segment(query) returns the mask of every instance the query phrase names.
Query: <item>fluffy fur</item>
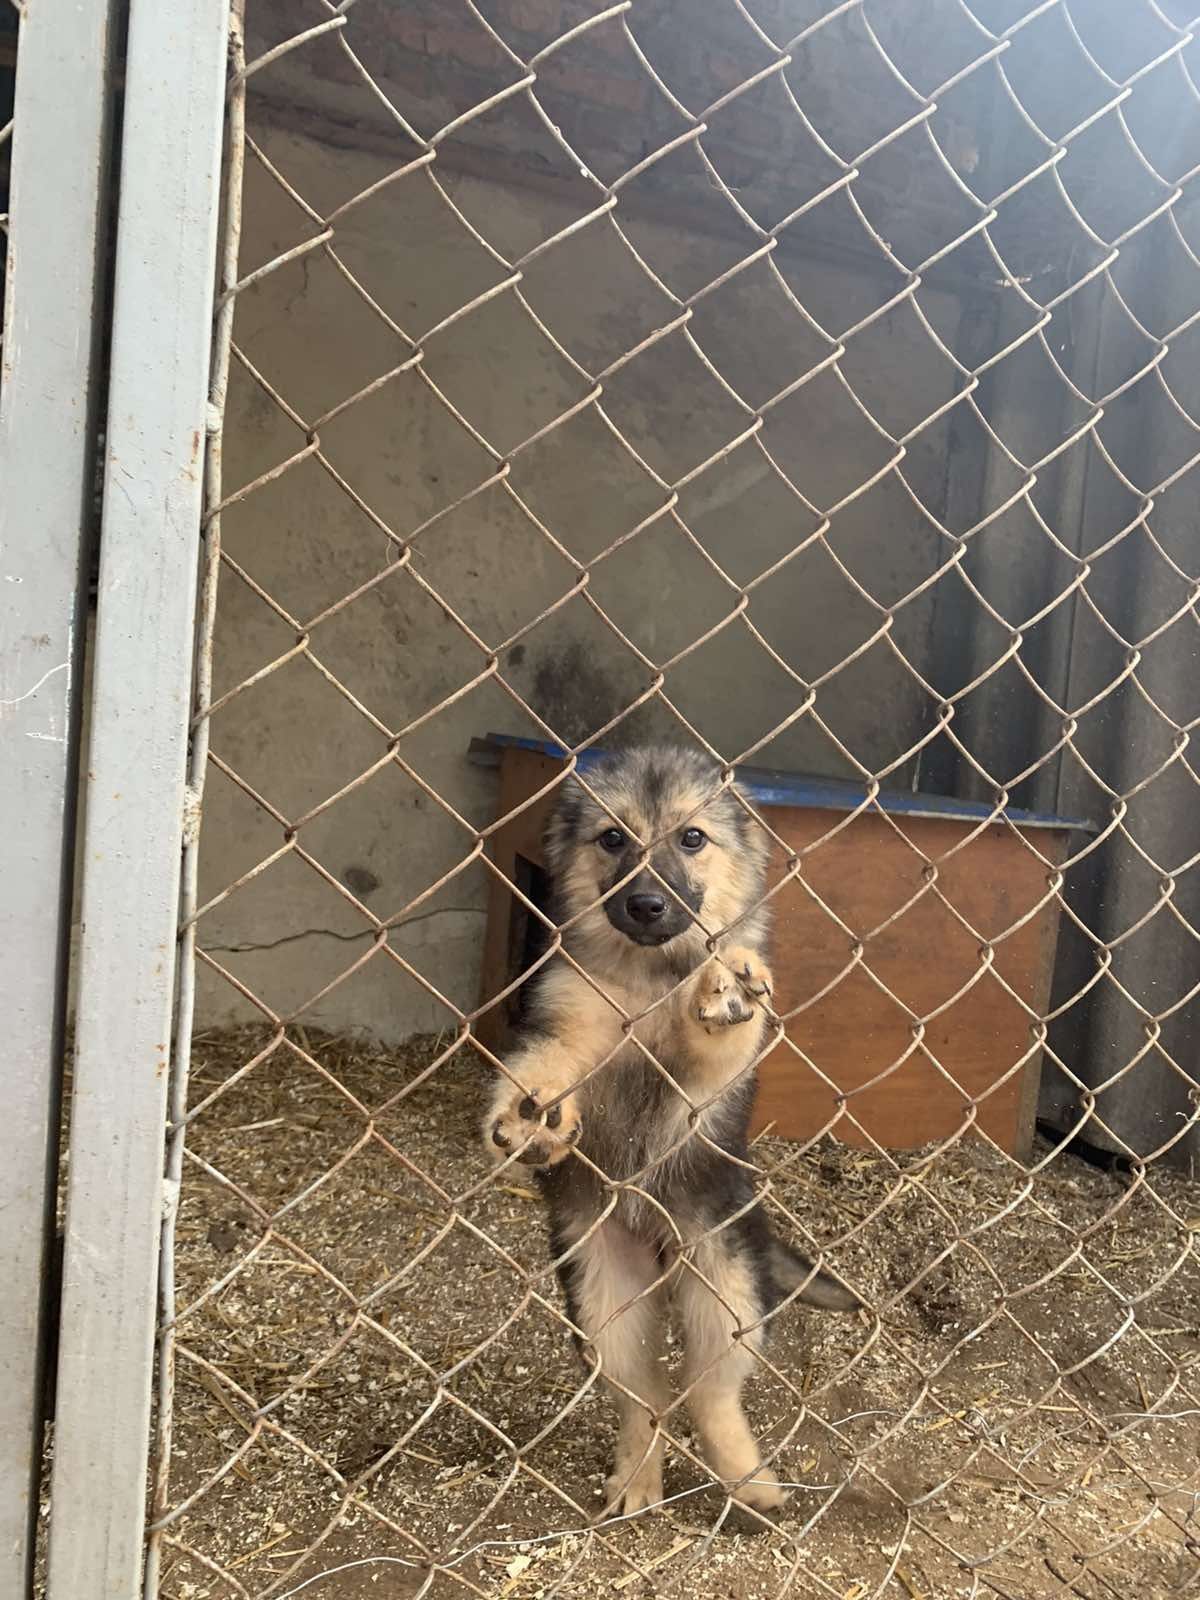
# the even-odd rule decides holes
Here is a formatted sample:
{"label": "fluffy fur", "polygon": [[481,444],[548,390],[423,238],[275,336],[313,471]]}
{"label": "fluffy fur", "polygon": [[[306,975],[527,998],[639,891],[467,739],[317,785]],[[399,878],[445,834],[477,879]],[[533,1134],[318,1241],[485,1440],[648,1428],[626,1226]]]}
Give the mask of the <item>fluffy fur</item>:
{"label": "fluffy fur", "polygon": [[635,1511],[662,1499],[662,1414],[670,1404],[662,1359],[665,1316],[672,1301],[686,1340],[684,1390],[708,1463],[736,1499],[762,1512],[785,1498],[761,1455],[742,1408],[741,1389],[764,1345],[768,1315],[790,1296],[827,1309],[851,1310],[856,1297],[772,1235],[748,1161],[747,1129],[772,982],[766,958],[767,916],[761,906],[767,855],[763,833],[706,758],[684,748],[652,748],[626,752],[587,774],[586,785],[566,784],[545,840],[564,947],[538,974],[527,1034],[499,1082],[483,1131],[492,1154],[535,1166],[550,1212],[554,1253],[572,1319],[616,1402],[620,1423],[608,1501],[617,1509]]}

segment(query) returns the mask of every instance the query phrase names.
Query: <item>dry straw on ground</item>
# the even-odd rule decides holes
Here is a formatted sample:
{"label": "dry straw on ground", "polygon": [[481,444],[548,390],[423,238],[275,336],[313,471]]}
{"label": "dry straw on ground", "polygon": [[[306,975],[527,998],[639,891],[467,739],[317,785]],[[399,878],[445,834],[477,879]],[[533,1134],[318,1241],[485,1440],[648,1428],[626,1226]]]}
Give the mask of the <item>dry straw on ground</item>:
{"label": "dry straw on ground", "polygon": [[810,1151],[767,1137],[756,1145],[781,1220],[796,1218],[879,1313],[857,1320],[787,1312],[750,1400],[755,1423],[781,1445],[776,1464],[797,1487],[777,1529],[754,1536],[721,1519],[725,1501],[679,1451],[669,1457],[664,1510],[588,1533],[599,1506],[612,1418],[575,1358],[560,1313],[536,1194],[511,1173],[454,1205],[487,1171],[476,1128],[486,1072],[468,1048],[436,1064],[450,1040],[420,1039],[401,1051],[299,1031],[263,1057],[270,1033],[250,1028],[198,1038],[191,1091],[194,1113],[179,1217],[178,1386],[171,1506],[189,1505],[172,1523],[161,1589],[166,1600],[297,1592],[316,1600],[422,1593],[430,1555],[443,1564],[423,1593],[476,1593],[519,1600],[657,1591],[736,1600],[782,1595],[933,1597],[1164,1596],[1194,1585],[1200,1418],[1191,1369],[1200,1353],[1200,1266],[1194,1253],[1196,1190],[1181,1176],[1154,1169],[1148,1183],[1061,1155],[1031,1178],[976,1143],[891,1159],[826,1142]]}

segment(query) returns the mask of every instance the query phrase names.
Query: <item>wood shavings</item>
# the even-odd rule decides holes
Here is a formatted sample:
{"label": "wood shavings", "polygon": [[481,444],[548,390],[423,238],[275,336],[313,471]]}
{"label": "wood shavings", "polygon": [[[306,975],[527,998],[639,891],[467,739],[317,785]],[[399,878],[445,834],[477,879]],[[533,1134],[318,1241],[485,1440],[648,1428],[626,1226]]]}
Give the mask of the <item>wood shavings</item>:
{"label": "wood shavings", "polygon": [[[692,1537],[679,1537],[668,1548],[645,1563],[645,1571],[652,1571],[663,1566],[687,1549],[695,1542]],[[615,1581],[612,1588],[622,1590],[640,1579],[640,1573],[632,1572]]]}

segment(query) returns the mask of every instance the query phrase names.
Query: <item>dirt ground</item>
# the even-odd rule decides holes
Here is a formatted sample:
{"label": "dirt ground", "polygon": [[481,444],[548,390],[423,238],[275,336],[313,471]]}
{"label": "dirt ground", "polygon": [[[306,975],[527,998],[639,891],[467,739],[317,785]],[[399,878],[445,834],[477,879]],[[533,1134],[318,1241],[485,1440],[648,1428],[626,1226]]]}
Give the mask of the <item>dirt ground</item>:
{"label": "dirt ground", "polygon": [[756,1144],[779,1227],[802,1246],[816,1241],[874,1309],[849,1318],[786,1310],[750,1394],[751,1413],[793,1495],[776,1527],[747,1530],[697,1466],[684,1413],[672,1414],[664,1508],[597,1527],[613,1419],[570,1347],[551,1274],[540,1206],[523,1173],[490,1181],[477,1130],[486,1074],[469,1049],[437,1062],[450,1040],[422,1039],[398,1053],[295,1030],[294,1049],[258,1029],[198,1038],[191,1086],[192,1126],[178,1221],[178,1386],[162,1592],[168,1600],[303,1594],[310,1600],[473,1593],[516,1600],[657,1592],[729,1600],[795,1595],[924,1600],[1163,1597],[1200,1591],[1200,1410],[1194,1366],[1200,1354],[1200,1194],[1183,1176],[1155,1167],[1146,1180],[1099,1170],[1063,1153],[1029,1174],[976,1143],[891,1159],[827,1143],[808,1151],[768,1137]]}

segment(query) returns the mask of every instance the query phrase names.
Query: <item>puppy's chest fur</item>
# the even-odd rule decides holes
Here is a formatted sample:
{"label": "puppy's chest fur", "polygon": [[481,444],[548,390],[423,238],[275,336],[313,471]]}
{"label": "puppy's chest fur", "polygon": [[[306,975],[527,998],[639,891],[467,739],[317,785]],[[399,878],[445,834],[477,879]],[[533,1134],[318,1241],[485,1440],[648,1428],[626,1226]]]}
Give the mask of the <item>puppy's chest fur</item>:
{"label": "puppy's chest fur", "polygon": [[[669,999],[636,1024],[632,1041],[584,1085],[582,1151],[616,1182],[644,1173],[638,1185],[665,1202],[674,1191],[687,1184],[697,1159],[708,1149],[696,1130],[722,1146],[739,1137],[753,1085],[751,1073],[713,1100],[719,1084],[706,1081],[687,1049],[687,1038],[698,1026],[687,1014],[692,984],[686,981]],[[635,986],[606,986],[610,995],[631,1015],[641,1012],[670,987],[648,983]],[[694,1129],[689,1123],[694,1107],[704,1107]]]}

